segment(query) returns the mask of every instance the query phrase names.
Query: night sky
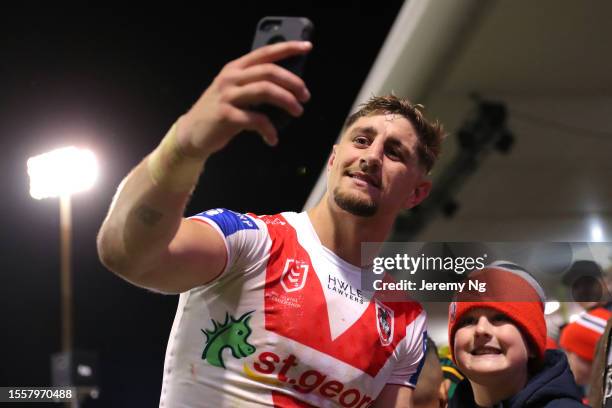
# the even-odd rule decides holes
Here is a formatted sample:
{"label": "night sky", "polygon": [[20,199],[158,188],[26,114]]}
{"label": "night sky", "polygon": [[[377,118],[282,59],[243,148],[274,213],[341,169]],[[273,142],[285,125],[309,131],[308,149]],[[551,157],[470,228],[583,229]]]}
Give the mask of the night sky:
{"label": "night sky", "polygon": [[268,147],[254,134],[243,134],[210,160],[187,210],[188,215],[215,207],[269,214],[285,210],[300,211],[318,176],[341,126],[403,2],[395,1],[352,3],[346,6],[324,7],[308,4],[289,6],[264,2],[241,2],[209,2],[193,8],[167,3],[154,10],[149,6],[137,11],[104,8],[42,10],[36,6],[18,13],[2,12],[0,31],[0,145],[2,153],[2,258],[0,311],[4,325],[0,337],[0,386],[45,386],[50,384],[50,354],[60,350],[59,245],[59,206],[57,198],[38,201],[29,197],[26,158],[69,144],[91,148],[98,156],[101,174],[93,190],[73,196],[74,347],[99,352],[100,399],[86,403],[85,407],[157,407],[160,393],[164,353],[178,297],[159,295],[131,286],[105,269],[98,261],[94,239],[118,183],[158,142],[177,117],[191,106],[225,63],[249,51],[257,20],[266,15],[308,16],[315,24],[314,48],[307,63],[305,79],[312,95],[303,117],[286,128],[276,149]]}

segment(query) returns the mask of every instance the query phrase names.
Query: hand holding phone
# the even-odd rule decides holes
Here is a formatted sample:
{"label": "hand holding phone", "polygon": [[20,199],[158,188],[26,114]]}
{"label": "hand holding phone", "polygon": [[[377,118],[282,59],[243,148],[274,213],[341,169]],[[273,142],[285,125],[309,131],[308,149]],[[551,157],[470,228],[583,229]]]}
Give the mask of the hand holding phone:
{"label": "hand holding phone", "polygon": [[[309,100],[310,94],[301,76],[306,56],[313,46],[301,40],[310,38],[312,24],[306,19],[289,18],[293,23],[281,24],[286,18],[274,18],[271,22],[266,18],[260,21],[253,45],[256,49],[241,57],[227,63],[188,112],[180,118],[177,134],[177,140],[183,152],[190,156],[205,158],[222,149],[239,133],[244,130],[251,130],[260,134],[266,143],[274,146],[278,140],[278,130],[288,123],[291,116],[299,117],[303,112],[303,104]],[[289,41],[295,37],[299,41]]]}
{"label": "hand holding phone", "polygon": [[195,157],[206,158],[225,147],[237,134],[244,130],[251,130],[260,134],[266,143],[274,146],[278,140],[278,131],[268,116],[253,110],[253,106],[272,105],[296,117],[303,113],[303,104],[309,100],[310,94],[305,84],[301,78],[275,63],[292,57],[307,54],[311,48],[311,44],[298,41],[288,41],[264,46],[226,64],[213,81],[187,113],[180,118],[177,133],[177,141],[184,154]]}
{"label": "hand holding phone", "polygon": [[[264,17],[258,22],[252,48],[254,50],[263,46],[279,42],[296,40],[301,41],[310,41],[314,26],[308,18],[302,17]],[[255,106],[252,110],[266,114],[278,130],[283,128],[291,121],[291,116],[285,111],[275,106],[266,104]],[[307,58],[307,54],[303,54],[281,60],[275,63],[290,71],[299,77],[303,77],[304,66]]]}

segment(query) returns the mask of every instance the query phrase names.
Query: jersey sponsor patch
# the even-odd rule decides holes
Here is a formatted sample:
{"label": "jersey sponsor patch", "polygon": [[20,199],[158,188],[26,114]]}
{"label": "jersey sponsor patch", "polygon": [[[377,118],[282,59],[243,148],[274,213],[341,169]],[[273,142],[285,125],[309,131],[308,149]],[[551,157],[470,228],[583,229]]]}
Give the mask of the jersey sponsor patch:
{"label": "jersey sponsor patch", "polygon": [[313,407],[313,405],[306,403],[295,397],[301,396],[308,401],[312,395],[312,402],[319,401],[322,396],[326,402],[333,402],[336,407],[338,403],[342,407],[365,408],[371,406],[374,400],[373,396],[368,395],[368,391],[359,388],[358,384],[351,383],[342,378],[336,378],[331,374],[322,372],[312,367],[309,361],[301,361],[294,353],[287,356],[269,351],[260,352],[256,359],[243,363],[243,370],[246,376],[252,380],[262,383],[281,387],[285,392],[272,391],[277,393],[274,397],[275,406],[290,407]]}
{"label": "jersey sponsor patch", "polygon": [[350,300],[362,305],[365,303],[363,294],[361,290],[356,288],[348,282],[338,277],[327,274],[327,289],[340,295],[345,297]]}
{"label": "jersey sponsor patch", "polygon": [[258,230],[259,228],[252,218],[246,215],[222,208],[215,209],[212,209],[198,214],[195,216],[207,218],[215,222],[219,227],[226,238],[238,231],[251,229]]}

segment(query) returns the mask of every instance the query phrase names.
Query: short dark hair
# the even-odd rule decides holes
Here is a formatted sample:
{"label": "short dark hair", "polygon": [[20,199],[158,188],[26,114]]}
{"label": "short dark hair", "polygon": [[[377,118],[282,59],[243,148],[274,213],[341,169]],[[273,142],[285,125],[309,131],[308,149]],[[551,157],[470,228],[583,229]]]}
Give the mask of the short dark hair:
{"label": "short dark hair", "polygon": [[360,109],[348,117],[345,123],[344,129],[346,130],[360,118],[380,114],[384,114],[388,113],[401,115],[409,121],[416,130],[419,142],[417,148],[417,154],[420,164],[425,168],[426,172],[431,171],[440,153],[441,147],[441,143],[445,136],[443,126],[437,121],[431,122],[426,119],[422,112],[423,106],[418,104],[413,104],[407,99],[390,94],[383,96],[373,96],[366,102],[360,105]]}

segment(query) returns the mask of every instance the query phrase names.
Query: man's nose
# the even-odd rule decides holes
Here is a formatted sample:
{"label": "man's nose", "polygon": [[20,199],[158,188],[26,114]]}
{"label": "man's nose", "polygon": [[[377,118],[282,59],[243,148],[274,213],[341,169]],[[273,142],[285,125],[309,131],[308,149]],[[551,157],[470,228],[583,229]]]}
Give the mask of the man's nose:
{"label": "man's nose", "polygon": [[359,162],[360,170],[364,172],[376,172],[381,167],[382,161],[382,156],[383,152],[382,147],[375,143],[373,143],[364,153]]}

